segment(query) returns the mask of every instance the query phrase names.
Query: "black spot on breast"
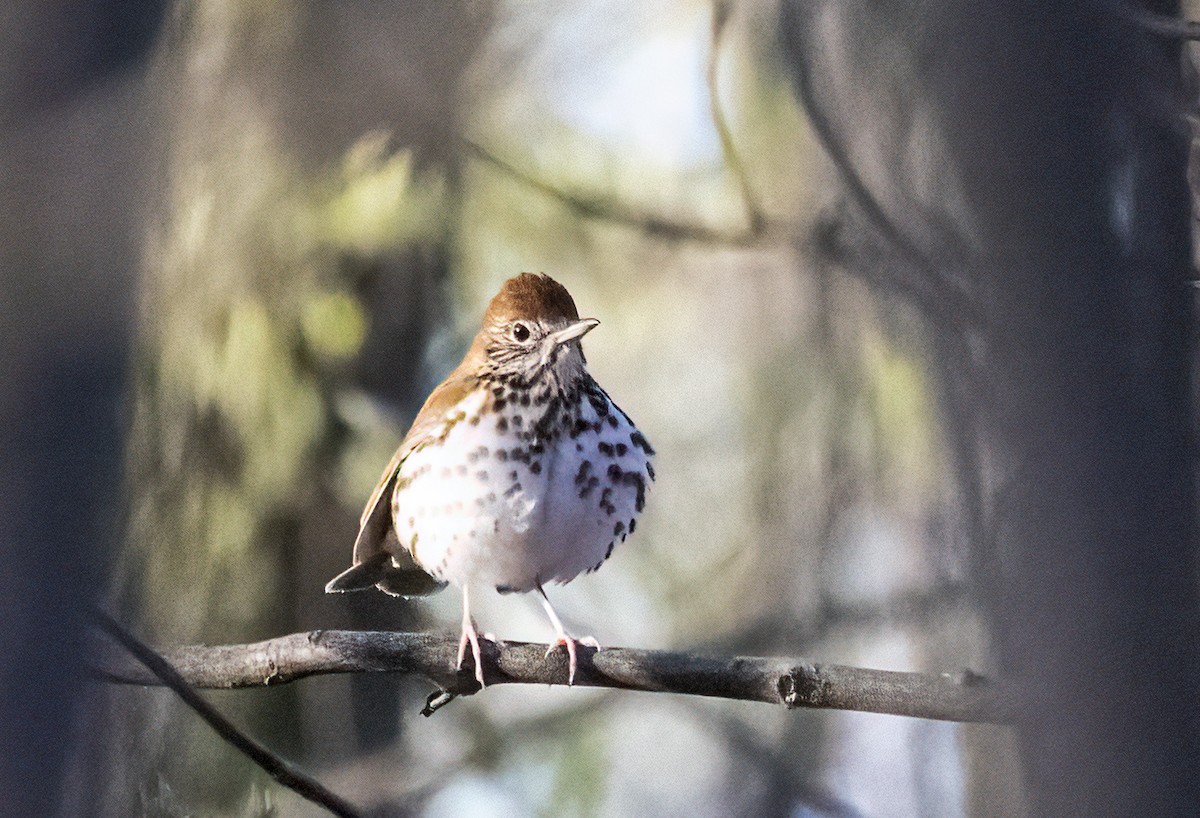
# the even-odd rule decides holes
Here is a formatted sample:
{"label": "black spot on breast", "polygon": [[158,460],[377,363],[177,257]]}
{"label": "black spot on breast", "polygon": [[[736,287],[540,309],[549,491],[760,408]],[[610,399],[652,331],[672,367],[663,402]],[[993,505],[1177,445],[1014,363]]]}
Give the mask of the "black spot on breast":
{"label": "black spot on breast", "polygon": [[542,467],[540,461],[533,461],[530,465],[530,469],[531,473],[536,475],[541,473]]}
{"label": "black spot on breast", "polygon": [[653,467],[651,463],[647,460],[646,467],[647,473],[651,481],[655,480],[655,472]]}
{"label": "black spot on breast", "polygon": [[633,431],[630,436],[630,440],[631,444],[641,449],[646,455],[654,455],[655,451],[650,445],[644,436],[640,431]]}
{"label": "black spot on breast", "polygon": [[488,472],[485,470],[479,470],[476,474],[476,478],[480,481],[488,481]]}
{"label": "black spot on breast", "polygon": [[582,446],[580,443],[576,443],[575,446],[577,452],[582,452]]}
{"label": "black spot on breast", "polygon": [[476,450],[481,458],[486,458],[489,454],[489,450],[487,446],[481,446]]}
{"label": "black spot on breast", "polygon": [[520,396],[519,402],[521,406],[526,407],[530,406],[530,396],[528,390],[525,390]]}
{"label": "black spot on breast", "polygon": [[508,421],[506,417],[502,416],[497,420],[496,429],[499,433],[503,434],[507,432],[508,428]]}
{"label": "black spot on breast", "polygon": [[571,438],[576,437],[592,428],[592,424],[581,417],[577,417],[575,420],[574,425],[570,433]]}
{"label": "black spot on breast", "polygon": [[616,508],[612,501],[612,495],[613,489],[607,486],[602,492],[599,503],[599,508],[605,512],[607,516],[612,516],[615,512]]}
{"label": "black spot on breast", "polygon": [[541,441],[551,441],[557,438],[558,434],[555,429],[554,418],[548,414],[543,416],[533,424],[533,432],[535,437]]}
{"label": "black spot on breast", "polygon": [[493,403],[493,410],[497,412],[502,412],[506,405],[506,400],[503,398],[497,398]]}
{"label": "black spot on breast", "polygon": [[610,481],[614,483],[621,483],[624,473],[618,464],[612,463],[607,470],[607,475]]}
{"label": "black spot on breast", "polygon": [[606,401],[603,396],[594,392],[589,392],[587,397],[590,404],[598,416],[603,417],[609,415],[609,409]]}
{"label": "black spot on breast", "polygon": [[503,449],[498,449],[495,453],[495,458],[500,462],[505,462],[508,458],[508,454],[507,450]]}
{"label": "black spot on breast", "polygon": [[[618,421],[616,415],[610,415],[606,418],[610,427],[615,428],[618,426]],[[597,424],[597,431],[599,428],[599,424]]]}
{"label": "black spot on breast", "polygon": [[504,496],[506,497],[510,497],[521,491],[522,489],[521,483],[519,481],[512,484],[509,489],[505,491]]}
{"label": "black spot on breast", "polygon": [[598,448],[601,454],[610,457],[612,457],[614,453],[614,449],[613,445],[602,440],[598,445]]}
{"label": "black spot on breast", "polygon": [[530,452],[535,455],[541,455],[544,451],[544,444],[540,441],[535,441],[530,447]]}
{"label": "black spot on breast", "polygon": [[625,530],[625,524],[619,520],[614,526],[613,535],[614,537],[618,537],[622,535]]}
{"label": "black spot on breast", "polygon": [[619,443],[615,445],[615,450],[618,457],[622,457],[628,452],[628,447],[623,443]]}
{"label": "black spot on breast", "polygon": [[634,533],[636,526],[636,518],[631,518],[629,525],[629,533],[632,534]]}
{"label": "black spot on breast", "polygon": [[576,485],[581,485],[586,481],[592,465],[590,461],[585,459],[581,463],[574,480]]}
{"label": "black spot on breast", "polygon": [[514,414],[512,417],[512,422],[513,426],[518,428],[522,427],[523,423],[523,419],[522,415],[518,414]]}

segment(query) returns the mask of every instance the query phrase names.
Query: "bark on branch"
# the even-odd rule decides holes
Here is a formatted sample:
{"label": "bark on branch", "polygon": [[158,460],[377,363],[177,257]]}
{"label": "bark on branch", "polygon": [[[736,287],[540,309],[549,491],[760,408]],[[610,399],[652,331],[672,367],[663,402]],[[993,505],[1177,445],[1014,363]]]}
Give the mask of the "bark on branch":
{"label": "bark on branch", "polygon": [[[752,657],[725,657],[611,647],[598,651],[581,645],[575,685],[673,693],[780,704],[788,708],[839,709],[954,721],[1004,723],[1010,720],[1009,700],[998,686],[969,671],[939,676],[814,663],[803,659]],[[469,660],[461,671],[455,670],[458,640],[445,634],[339,631],[335,630],[293,634],[247,645],[178,647],[164,655],[192,687],[215,689],[241,688],[283,684],[315,674],[375,672],[417,673],[432,680],[442,691],[431,698],[426,715],[456,696],[479,692]],[[546,644],[483,641],[486,684],[566,684],[567,656],[561,649],[546,655]],[[115,652],[103,657],[102,674],[113,681],[157,685],[158,679]]]}

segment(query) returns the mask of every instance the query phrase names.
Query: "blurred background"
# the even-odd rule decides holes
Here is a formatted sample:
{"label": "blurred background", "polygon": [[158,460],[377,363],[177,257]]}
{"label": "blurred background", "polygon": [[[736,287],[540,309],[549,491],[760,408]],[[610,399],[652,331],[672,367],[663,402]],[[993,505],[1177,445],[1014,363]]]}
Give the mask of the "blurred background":
{"label": "blurred background", "polygon": [[[347,565],[361,506],[428,391],[459,361],[499,283],[520,271],[549,272],[603,325],[586,340],[591,371],[654,443],[658,478],[637,533],[600,571],[550,592],[569,628],[610,645],[783,656],[899,670],[999,674],[1015,665],[1003,566],[1021,558],[997,532],[997,498],[1020,469],[987,418],[1016,369],[990,368],[1017,331],[992,333],[985,315],[1012,314],[982,274],[1027,253],[1015,235],[1070,198],[1021,187],[1074,179],[1012,171],[1014,137],[996,136],[993,105],[1024,104],[1025,80],[988,72],[1010,59],[988,27],[1012,24],[1017,53],[1047,55],[1051,81],[1105,76],[1057,69],[1056,54],[1090,54],[1085,40],[1019,45],[1045,22],[1020,4],[711,2],[369,2],[365,0],[58,0],[9,4],[0,13],[0,140],[4,475],[0,514],[11,547],[0,585],[6,603],[3,807],[13,815],[322,815],[229,749],[169,692],[90,683],[76,662],[86,638],[83,601],[96,601],[154,645],[244,643],[311,628],[456,630],[460,600],[323,595],[324,582]],[[427,681],[383,677],[319,678],[268,690],[207,695],[240,725],[371,815],[975,816],[1028,814],[1018,730],[613,691],[497,687],[421,719]],[[1109,19],[1139,85],[1126,108],[1105,102],[1104,137],[1141,151],[1142,119],[1181,145],[1178,61]],[[1158,176],[1130,169],[1129,190],[1166,185],[1177,302],[1187,303],[1187,201],[1178,149]],[[480,595],[474,606],[482,629],[506,638],[548,641],[550,631],[533,599]],[[1128,220],[1132,246],[1163,243],[1111,198],[1106,225]],[[1190,493],[1180,512],[1179,553],[1194,554]],[[1050,241],[1088,241],[1085,224],[1064,216]],[[1186,584],[1179,610],[1195,610],[1192,572],[1168,555]],[[1033,117],[1058,98],[1034,93]]]}

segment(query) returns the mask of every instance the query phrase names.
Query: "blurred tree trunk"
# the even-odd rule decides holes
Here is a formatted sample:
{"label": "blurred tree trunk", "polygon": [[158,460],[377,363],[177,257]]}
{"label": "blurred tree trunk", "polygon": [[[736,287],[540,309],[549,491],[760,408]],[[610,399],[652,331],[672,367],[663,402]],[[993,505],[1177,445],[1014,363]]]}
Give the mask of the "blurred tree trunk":
{"label": "blurred tree trunk", "polygon": [[[142,271],[127,466],[129,521],[125,548],[115,576],[118,613],[155,644],[256,638],[288,627],[295,590],[288,550],[298,531],[299,510],[322,463],[319,447],[331,430],[324,388],[302,335],[304,313],[334,281],[311,236],[296,229],[313,193],[287,159],[273,85],[281,81],[302,21],[295,3],[207,0],[177,8],[152,77],[159,99],[164,146],[160,209],[149,232]],[[173,810],[175,804],[228,810],[245,797],[255,774],[244,760],[216,745],[206,726],[168,697],[125,697],[126,715],[115,727],[137,751],[110,755],[108,811]],[[227,703],[239,721],[274,747],[295,750],[297,722],[294,695]]]}
{"label": "blurred tree trunk", "polygon": [[[1156,40],[1104,3],[1073,7],[1014,3],[963,18],[962,41],[979,46],[970,79],[978,81],[954,130],[972,199],[978,203],[987,251],[978,286],[990,299],[984,372],[995,398],[982,417],[1005,472],[994,506],[993,630],[1006,673],[1028,686],[1032,696],[1019,726],[1032,803],[1040,815],[1161,815],[1190,813],[1200,802],[1200,605],[1196,570],[1195,445],[1189,375],[1192,365],[1193,296],[1179,44]],[[1175,15],[1178,6],[1156,2],[1155,12]],[[993,33],[1006,31],[1002,47]]]}
{"label": "blurred tree trunk", "polygon": [[[1195,691],[1200,688],[1200,600],[1197,593],[1193,410],[1189,388],[1193,299],[1178,45],[1154,38],[1108,4],[930,3],[914,7],[844,4],[785,4],[784,37],[804,100],[830,153],[840,158],[860,223],[890,250],[891,263],[869,274],[908,295],[934,320],[972,540],[974,583],[989,613],[1000,672],[1032,691],[1018,730],[1030,804],[1038,815],[1182,814],[1200,803],[1200,738]],[[1156,13],[1177,14],[1176,5],[1157,3]]]}
{"label": "blurred tree trunk", "polygon": [[[445,174],[439,170],[457,149],[444,138],[454,114],[455,70],[434,70],[470,47],[472,29],[452,25],[465,14],[458,4],[406,7],[387,16],[353,4],[329,7],[290,0],[205,0],[176,4],[148,77],[161,148],[153,191],[141,270],[126,467],[128,518],[125,544],[115,566],[113,590],[117,615],[155,645],[253,640],[292,629],[338,622],[321,593],[324,580],[348,561],[355,520],[340,504],[345,454],[358,432],[386,440],[387,449],[372,453],[371,478],[396,441],[384,431],[350,429],[339,411],[339,395],[352,375],[377,381],[379,364],[403,384],[396,392],[418,391],[416,372],[436,296],[421,291],[433,266],[411,248],[437,246],[444,239]],[[140,690],[109,689],[76,778],[72,805],[107,815],[263,812],[272,783],[171,697]],[[284,689],[221,703],[240,725],[287,757],[303,757],[306,722],[302,692]],[[372,330],[368,312],[372,283],[397,263],[405,265],[387,286],[384,328],[406,323],[403,349]],[[350,706],[330,728],[331,747],[356,742]],[[393,124],[404,150],[392,151],[387,133],[363,133],[374,124]],[[375,731],[396,729],[378,711],[370,725]],[[363,63],[383,59],[391,71],[364,71]],[[391,22],[402,32],[378,50]],[[409,615],[394,604],[387,625]],[[353,480],[352,494],[369,492],[371,484]],[[438,43],[429,30],[459,37]],[[389,110],[408,101],[407,117]],[[377,359],[355,364],[364,349]]]}
{"label": "blurred tree trunk", "polygon": [[[0,817],[50,816],[61,805],[64,779],[89,684],[82,661],[88,607],[103,596],[111,546],[116,540],[121,459],[121,406],[128,374],[134,249],[130,234],[136,218],[127,205],[133,199],[147,137],[136,82],[130,82],[128,67],[143,60],[162,17],[163,4],[152,0],[92,6],[85,15],[66,2],[12,0],[0,12],[0,276],[0,344],[4,374],[0,390],[0,655]],[[104,33],[103,48],[94,47],[98,30]]]}

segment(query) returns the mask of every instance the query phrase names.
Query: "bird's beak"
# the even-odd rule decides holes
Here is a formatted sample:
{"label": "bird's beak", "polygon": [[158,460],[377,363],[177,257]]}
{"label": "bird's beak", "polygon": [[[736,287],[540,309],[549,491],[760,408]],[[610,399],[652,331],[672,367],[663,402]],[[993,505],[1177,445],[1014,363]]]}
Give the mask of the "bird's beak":
{"label": "bird's beak", "polygon": [[552,340],[554,347],[579,338],[600,324],[599,320],[592,318],[588,318],[579,320],[562,329],[550,334],[548,337]]}

